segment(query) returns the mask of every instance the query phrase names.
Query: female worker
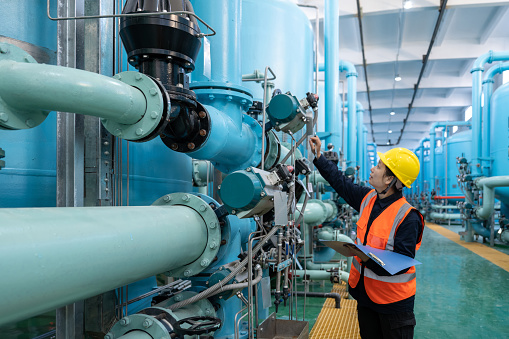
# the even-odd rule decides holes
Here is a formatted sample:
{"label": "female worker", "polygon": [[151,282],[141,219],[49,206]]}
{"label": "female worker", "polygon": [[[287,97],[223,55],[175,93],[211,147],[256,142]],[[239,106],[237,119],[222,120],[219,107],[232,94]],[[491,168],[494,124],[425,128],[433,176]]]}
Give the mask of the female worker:
{"label": "female worker", "polygon": [[[310,142],[311,149],[315,157],[314,162],[315,166],[336,192],[351,206],[359,212],[356,243],[384,250],[391,251],[413,258],[420,246],[424,227],[424,220],[422,215],[406,201],[402,194],[403,186],[410,187],[419,174],[420,164],[414,153],[404,148],[395,148],[383,153],[378,152],[380,160],[376,166],[371,169],[369,183],[374,189],[357,185],[343,175],[336,165],[320,154],[321,142],[318,137],[311,137]],[[370,259],[363,263],[359,257],[354,258],[348,282],[350,295],[357,300],[358,318],[361,338],[413,338],[414,327],[416,323],[413,311],[416,288],[415,266],[391,275]]]}

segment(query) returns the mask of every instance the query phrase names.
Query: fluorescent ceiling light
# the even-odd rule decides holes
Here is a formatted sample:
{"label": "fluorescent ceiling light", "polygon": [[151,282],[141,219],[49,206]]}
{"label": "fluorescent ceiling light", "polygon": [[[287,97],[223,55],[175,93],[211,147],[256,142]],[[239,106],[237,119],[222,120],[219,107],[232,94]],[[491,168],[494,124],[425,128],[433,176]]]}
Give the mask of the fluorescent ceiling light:
{"label": "fluorescent ceiling light", "polygon": [[413,7],[413,5],[412,1],[408,0],[404,0],[403,3],[403,8],[405,9],[409,9]]}
{"label": "fluorescent ceiling light", "polygon": [[397,74],[394,80],[397,82],[401,81],[402,79],[399,74]]}
{"label": "fluorescent ceiling light", "polygon": [[395,113],[396,112],[392,111],[390,113],[391,116],[395,115]]}
{"label": "fluorescent ceiling light", "polygon": [[391,134],[392,132],[392,130],[388,130],[388,133]]}
{"label": "fluorescent ceiling light", "polygon": [[388,140],[387,145],[390,145],[390,141],[389,142]]}

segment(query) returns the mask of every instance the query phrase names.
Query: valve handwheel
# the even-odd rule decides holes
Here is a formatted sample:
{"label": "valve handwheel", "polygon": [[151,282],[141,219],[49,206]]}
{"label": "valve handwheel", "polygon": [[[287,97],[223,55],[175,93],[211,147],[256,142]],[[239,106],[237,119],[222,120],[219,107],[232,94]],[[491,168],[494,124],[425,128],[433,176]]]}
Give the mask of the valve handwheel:
{"label": "valve handwheel", "polygon": [[[198,335],[218,330],[221,326],[221,321],[218,317],[204,316],[196,316],[182,319],[173,324],[174,329],[177,334],[182,335]],[[191,325],[187,328],[181,327],[185,324]]]}

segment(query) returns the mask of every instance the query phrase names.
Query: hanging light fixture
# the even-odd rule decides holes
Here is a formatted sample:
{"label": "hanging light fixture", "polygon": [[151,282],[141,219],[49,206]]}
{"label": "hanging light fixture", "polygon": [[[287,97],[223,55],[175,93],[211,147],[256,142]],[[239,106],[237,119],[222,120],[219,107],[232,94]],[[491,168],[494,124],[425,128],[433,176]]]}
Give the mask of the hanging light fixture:
{"label": "hanging light fixture", "polygon": [[391,134],[392,132],[392,130],[388,130],[388,133]]}
{"label": "hanging light fixture", "polygon": [[413,4],[411,0],[404,0],[403,3],[403,8],[405,9],[409,9],[413,7]]}
{"label": "hanging light fixture", "polygon": [[397,83],[398,82],[402,80],[401,76],[400,76],[398,73],[394,79]]}
{"label": "hanging light fixture", "polygon": [[396,113],[393,111],[391,111],[390,114],[392,116],[394,116]]}

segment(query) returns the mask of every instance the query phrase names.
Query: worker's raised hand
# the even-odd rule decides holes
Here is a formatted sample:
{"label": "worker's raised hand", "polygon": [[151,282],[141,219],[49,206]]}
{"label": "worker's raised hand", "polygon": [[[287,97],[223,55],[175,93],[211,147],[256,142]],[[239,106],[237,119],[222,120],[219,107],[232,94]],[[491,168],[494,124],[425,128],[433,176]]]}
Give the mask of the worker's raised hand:
{"label": "worker's raised hand", "polygon": [[316,136],[309,138],[309,142],[312,153],[315,154],[316,158],[319,158],[321,154],[320,151],[321,147],[321,143],[320,139]]}

